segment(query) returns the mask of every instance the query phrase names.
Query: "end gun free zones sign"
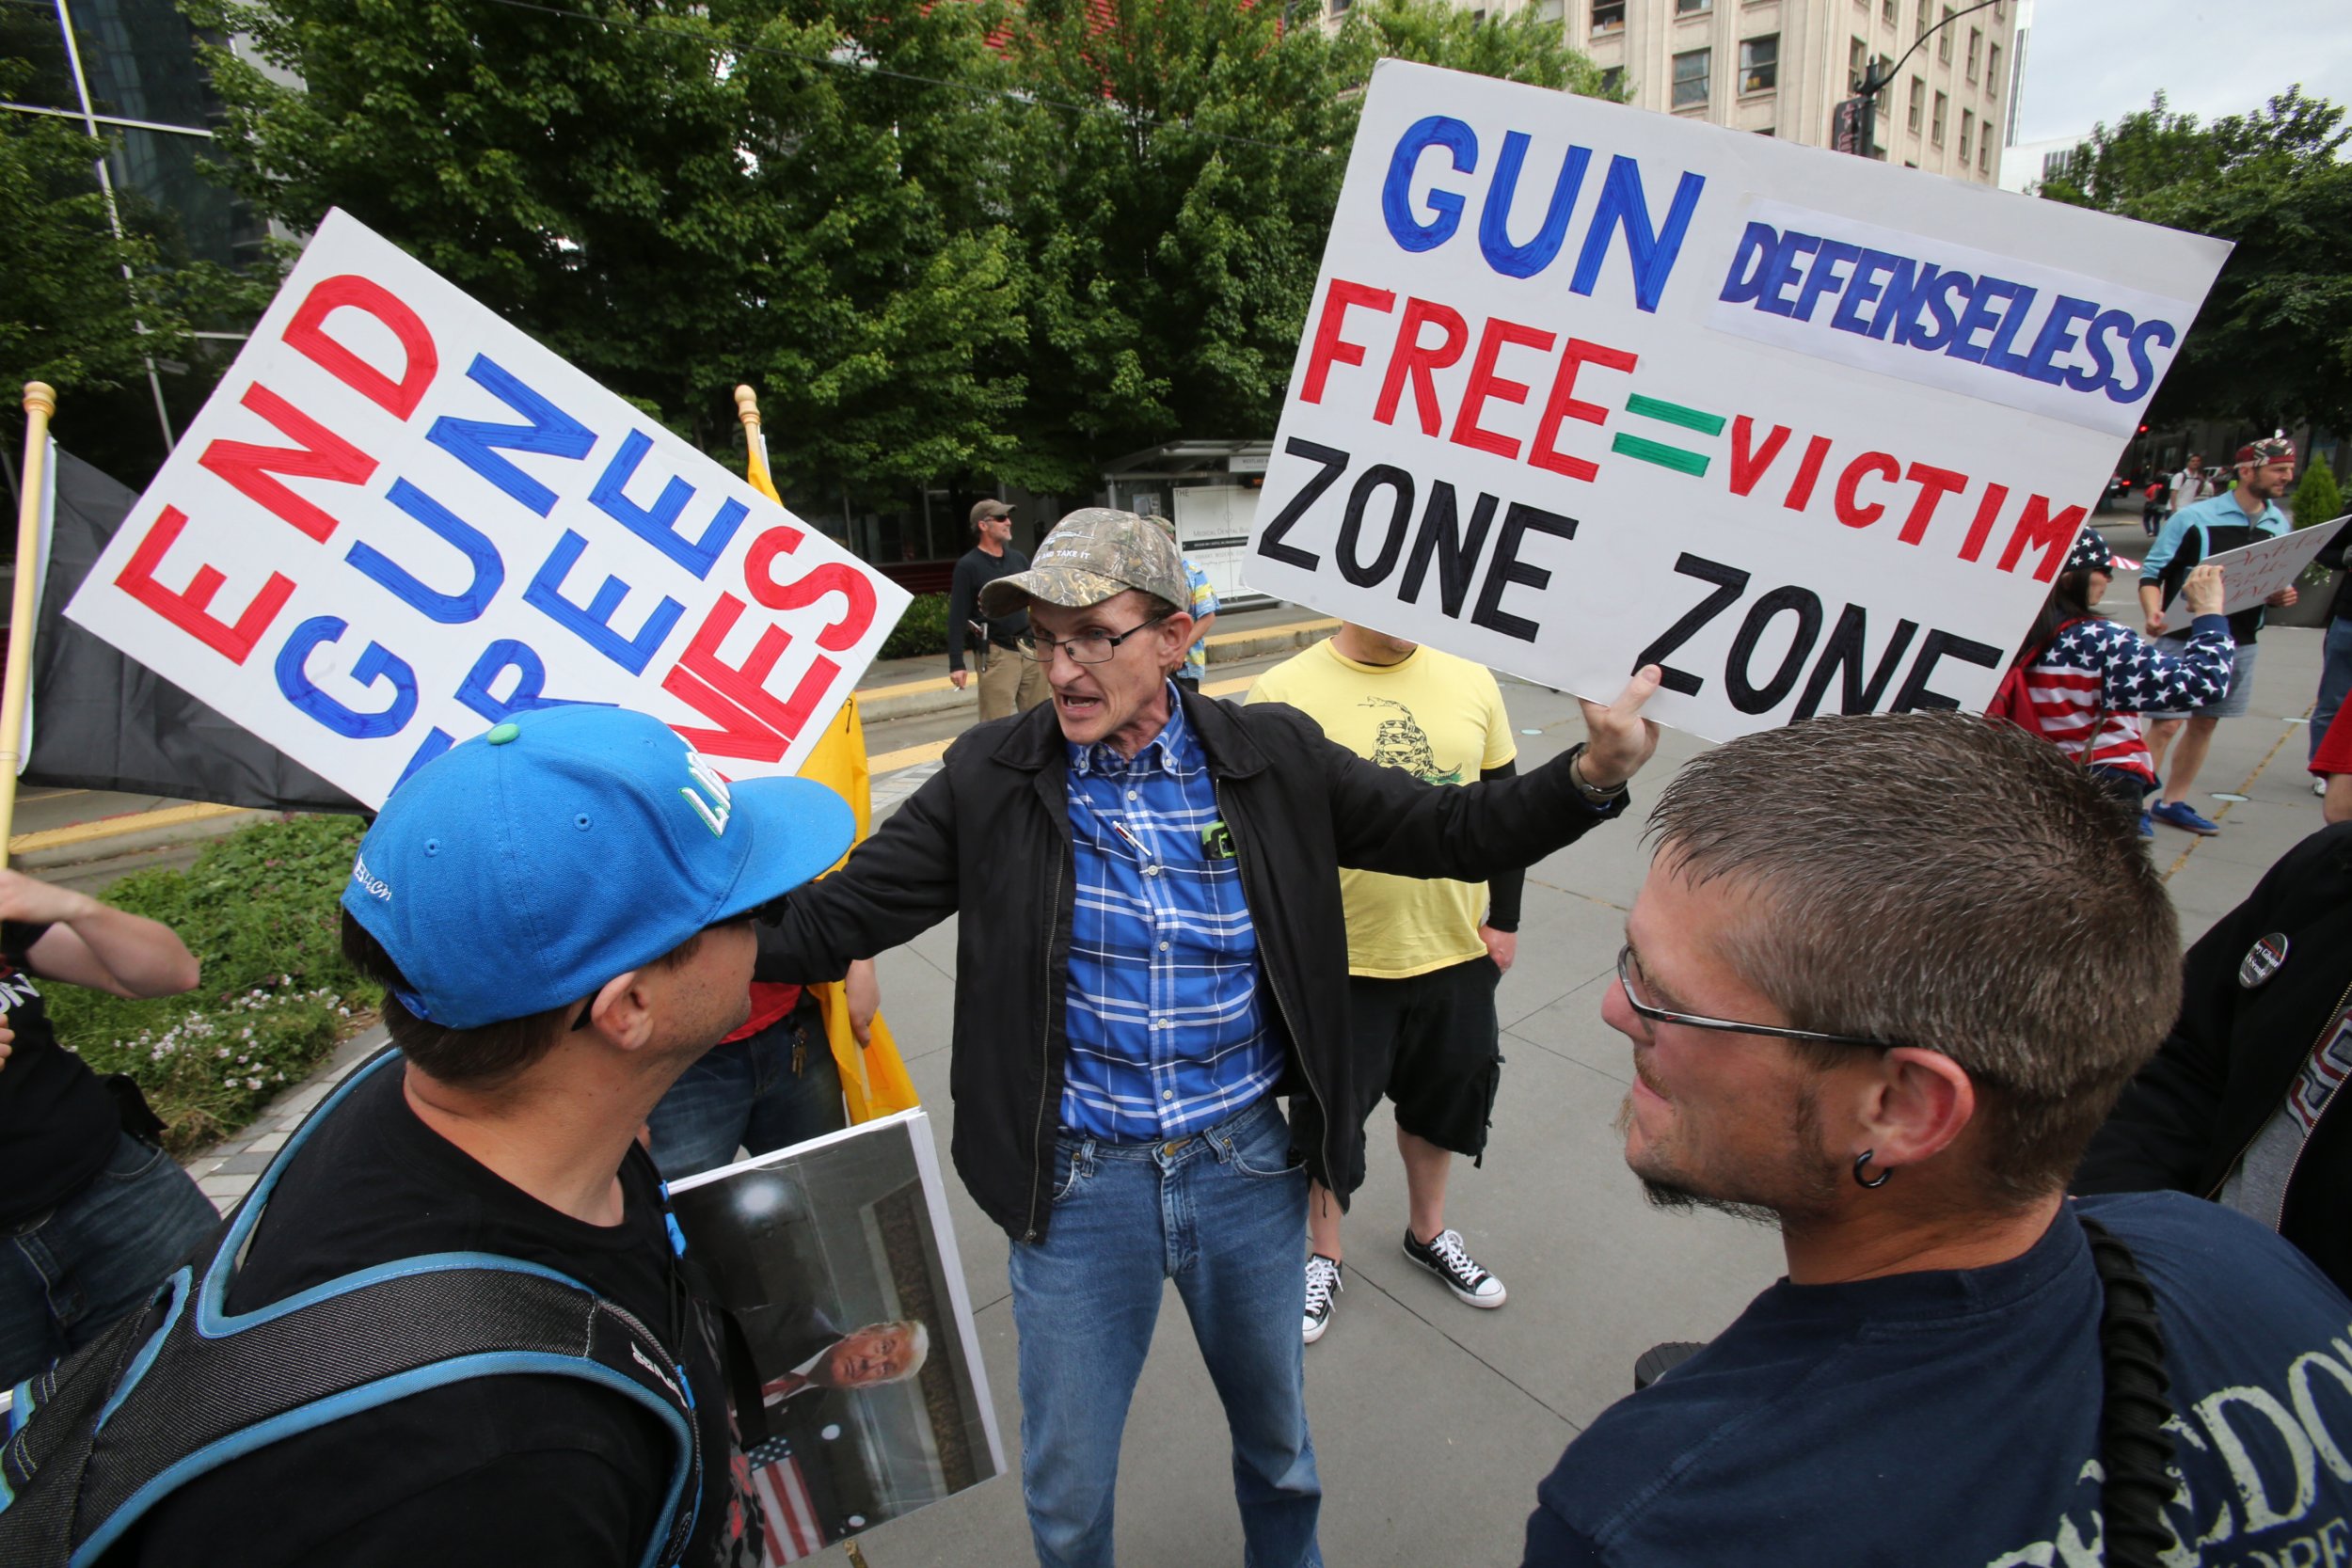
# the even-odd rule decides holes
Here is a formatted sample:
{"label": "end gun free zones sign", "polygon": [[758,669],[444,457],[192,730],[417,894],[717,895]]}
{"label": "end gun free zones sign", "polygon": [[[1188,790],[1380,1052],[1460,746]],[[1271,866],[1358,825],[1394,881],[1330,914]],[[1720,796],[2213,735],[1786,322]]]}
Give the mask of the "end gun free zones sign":
{"label": "end gun free zones sign", "polygon": [[67,609],[72,618],[372,806],[418,767],[517,711],[570,702],[619,705],[660,717],[728,778],[792,772],[907,605],[905,593],[346,214],[330,213],[231,368]]}
{"label": "end gun free zones sign", "polygon": [[1248,578],[1252,587],[1600,701],[1644,663],[1665,667],[1652,717],[1718,740],[1815,714],[1985,706],[2228,252],[2226,244],[1689,120],[1390,60],[1370,87],[1264,484]]}

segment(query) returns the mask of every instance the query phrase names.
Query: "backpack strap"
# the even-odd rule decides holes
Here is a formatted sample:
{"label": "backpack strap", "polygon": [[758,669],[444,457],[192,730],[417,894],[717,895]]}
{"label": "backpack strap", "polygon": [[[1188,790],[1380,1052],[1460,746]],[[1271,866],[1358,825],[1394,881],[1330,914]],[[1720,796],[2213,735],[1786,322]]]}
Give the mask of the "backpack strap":
{"label": "backpack strap", "polygon": [[687,1372],[654,1333],[630,1314],[555,1270],[482,1252],[426,1255],[358,1271],[248,1313],[229,1313],[228,1288],[281,1172],[311,1130],[364,1078],[398,1057],[389,1050],[353,1074],[279,1152],[201,1267],[178,1270],[149,1307],[29,1386],[34,1419],[19,1418],[0,1457],[0,1558],[8,1561],[93,1563],[171,1491],[244,1453],[426,1389],[489,1375],[568,1375],[609,1388],[648,1411],[671,1433],[676,1456],[644,1568],[677,1562],[693,1530],[705,1464]]}

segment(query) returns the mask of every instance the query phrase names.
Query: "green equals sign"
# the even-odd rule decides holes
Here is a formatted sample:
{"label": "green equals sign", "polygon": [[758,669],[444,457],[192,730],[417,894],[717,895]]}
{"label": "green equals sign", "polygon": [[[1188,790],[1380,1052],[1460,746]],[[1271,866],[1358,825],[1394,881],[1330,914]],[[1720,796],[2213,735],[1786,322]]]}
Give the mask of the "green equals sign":
{"label": "green equals sign", "polygon": [[[1614,452],[1693,476],[1705,476],[1711,459],[1704,453],[1638,436],[1621,433],[1614,436],[1611,447]],[[1714,436],[1720,436],[1727,421],[1724,417],[1641,394],[1633,394],[1627,400],[1626,412]]]}

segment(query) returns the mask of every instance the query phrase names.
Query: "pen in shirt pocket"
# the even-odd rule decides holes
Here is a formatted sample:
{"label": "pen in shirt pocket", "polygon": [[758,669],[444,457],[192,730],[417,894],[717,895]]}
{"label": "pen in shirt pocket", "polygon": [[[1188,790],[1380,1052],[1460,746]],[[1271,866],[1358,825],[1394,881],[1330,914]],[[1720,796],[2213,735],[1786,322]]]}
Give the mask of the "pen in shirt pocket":
{"label": "pen in shirt pocket", "polygon": [[1148,864],[1155,863],[1155,859],[1131,832],[1119,819],[1113,818],[1108,820],[1111,830],[1120,836],[1135,853],[1139,862]]}

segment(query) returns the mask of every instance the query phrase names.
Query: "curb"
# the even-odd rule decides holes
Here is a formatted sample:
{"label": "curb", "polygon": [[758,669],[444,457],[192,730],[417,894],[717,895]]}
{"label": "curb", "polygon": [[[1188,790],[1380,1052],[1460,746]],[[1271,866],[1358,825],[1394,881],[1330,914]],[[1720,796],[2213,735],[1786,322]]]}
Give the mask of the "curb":
{"label": "curb", "polygon": [[274,811],[199,804],[190,804],[18,835],[9,844],[8,863],[21,869],[55,870],[223,835],[251,824],[284,815]]}

